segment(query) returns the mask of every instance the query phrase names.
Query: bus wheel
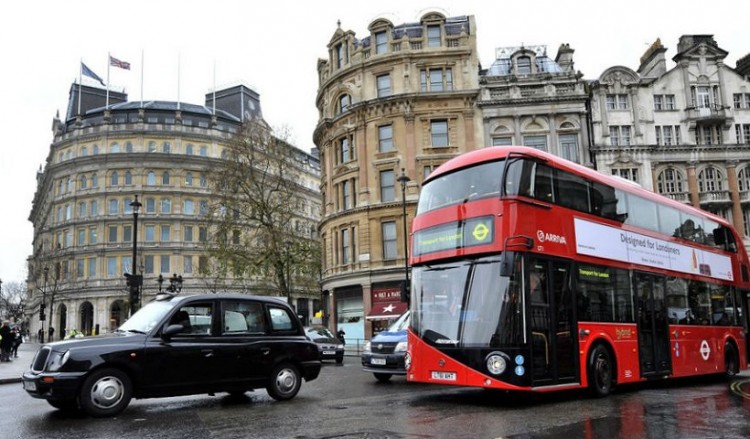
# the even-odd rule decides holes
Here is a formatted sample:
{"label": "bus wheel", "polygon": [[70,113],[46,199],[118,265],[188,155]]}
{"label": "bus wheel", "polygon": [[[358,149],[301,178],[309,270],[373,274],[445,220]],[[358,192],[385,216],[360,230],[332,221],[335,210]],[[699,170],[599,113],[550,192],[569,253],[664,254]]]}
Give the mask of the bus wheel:
{"label": "bus wheel", "polygon": [[604,346],[600,344],[593,348],[589,355],[588,368],[588,377],[589,389],[594,396],[599,397],[607,396],[611,392],[613,379],[613,370],[612,363],[609,352]]}
{"label": "bus wheel", "polygon": [[725,375],[727,378],[731,378],[735,376],[739,371],[739,364],[737,352],[733,345],[730,343],[726,343],[724,351],[725,351]]}

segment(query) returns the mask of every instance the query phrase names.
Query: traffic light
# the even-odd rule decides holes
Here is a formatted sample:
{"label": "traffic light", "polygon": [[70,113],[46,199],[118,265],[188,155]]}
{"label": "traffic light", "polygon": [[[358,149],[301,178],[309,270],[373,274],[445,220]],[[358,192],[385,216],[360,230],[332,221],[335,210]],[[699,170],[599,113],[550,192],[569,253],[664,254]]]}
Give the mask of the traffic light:
{"label": "traffic light", "polygon": [[46,320],[46,316],[45,311],[46,305],[43,303],[41,303],[40,306],[40,315],[39,319],[40,321],[44,321]]}
{"label": "traffic light", "polygon": [[137,305],[140,300],[139,287],[142,281],[142,275],[135,275],[128,273],[124,273],[126,280],[126,285],[128,288],[130,296],[130,301],[131,305]]}

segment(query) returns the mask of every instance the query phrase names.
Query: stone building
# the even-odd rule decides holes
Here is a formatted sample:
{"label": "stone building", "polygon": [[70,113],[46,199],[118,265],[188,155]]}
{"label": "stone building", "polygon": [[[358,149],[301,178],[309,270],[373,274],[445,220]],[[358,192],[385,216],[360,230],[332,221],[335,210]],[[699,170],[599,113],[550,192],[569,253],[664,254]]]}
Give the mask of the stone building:
{"label": "stone building", "polygon": [[590,165],[588,125],[588,90],[580,72],[574,71],[573,50],[568,44],[562,44],[554,60],[548,56],[546,46],[503,47],[496,49],[496,59],[489,68],[480,73],[481,92],[477,104],[481,112],[484,144],[489,146],[506,145],[526,145],[554,154],[578,163]]}
{"label": "stone building", "polygon": [[476,28],[473,16],[448,17],[436,12],[428,12],[415,23],[395,24],[383,18],[370,22],[366,36],[360,39],[352,32],[337,28],[328,44],[329,57],[318,61],[319,86],[316,101],[320,119],[314,133],[314,142],[320,151],[323,204],[320,232],[323,245],[322,291],[330,298],[330,326],[345,329],[348,339],[368,339],[406,308],[406,303],[399,300],[399,292],[406,275],[404,246],[408,235],[402,208],[406,210],[407,222],[412,218],[420,184],[430,171],[451,157],[476,148],[482,139],[475,102],[478,94],[479,64],[476,49]]}
{"label": "stone building", "polygon": [[[64,119],[56,117],[53,122],[53,138],[44,168],[37,173],[37,187],[29,219],[33,224],[33,253],[28,260],[28,285],[31,296],[27,309],[33,334],[42,327],[54,327],[58,335],[71,328],[87,333],[103,333],[115,329],[129,314],[129,297],[123,273],[133,273],[134,212],[131,203],[137,199],[141,204],[137,226],[138,253],[135,270],[144,277],[142,302],[148,301],[159,290],[158,277],[169,278],[178,273],[183,277],[183,294],[210,291],[210,286],[200,273],[207,261],[206,242],[210,232],[205,216],[212,194],[207,170],[224,158],[224,149],[245,118],[262,118],[259,94],[242,84],[207,94],[205,105],[159,101],[128,102],[127,95],[85,83],[72,85],[67,113]],[[300,192],[308,200],[309,210],[300,214],[314,231],[319,218],[319,163],[316,157],[297,149]],[[319,290],[294,294],[301,314],[308,315],[319,307]],[[39,322],[41,306],[46,306],[46,322]]]}
{"label": "stone building", "polygon": [[636,71],[624,66],[614,66],[607,69],[591,85],[591,122],[593,137],[592,151],[598,170],[632,180],[651,190],[726,218],[744,235],[746,247],[750,245],[750,119],[750,57],[739,60],[735,69],[725,65],[724,60],[728,53],[719,47],[712,35],[685,35],[679,38],[676,53],[671,60],[676,64],[669,69],[665,55],[667,48],[658,40],[645,52]]}

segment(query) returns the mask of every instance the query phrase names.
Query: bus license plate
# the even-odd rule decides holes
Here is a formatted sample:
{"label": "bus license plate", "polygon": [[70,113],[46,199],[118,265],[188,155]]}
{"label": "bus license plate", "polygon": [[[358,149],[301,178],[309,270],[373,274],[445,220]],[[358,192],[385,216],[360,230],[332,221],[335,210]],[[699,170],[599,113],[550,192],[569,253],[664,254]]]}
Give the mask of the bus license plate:
{"label": "bus license plate", "polygon": [[452,381],[456,381],[456,373],[454,372],[432,371],[431,373],[431,377],[433,380]]}
{"label": "bus license plate", "polygon": [[34,381],[24,381],[23,383],[23,387],[25,390],[32,391],[37,391],[36,384]]}
{"label": "bus license plate", "polygon": [[371,360],[371,364],[376,365],[386,365],[386,359],[382,358],[372,358]]}

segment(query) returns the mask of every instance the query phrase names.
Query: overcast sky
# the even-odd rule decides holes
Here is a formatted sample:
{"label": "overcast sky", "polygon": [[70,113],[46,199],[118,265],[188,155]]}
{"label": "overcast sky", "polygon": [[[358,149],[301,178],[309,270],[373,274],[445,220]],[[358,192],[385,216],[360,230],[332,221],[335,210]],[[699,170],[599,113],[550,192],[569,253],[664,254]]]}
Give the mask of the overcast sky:
{"label": "overcast sky", "polygon": [[124,2],[26,0],[22,2],[5,2],[0,10],[0,44],[2,89],[0,159],[0,279],[5,282],[26,280],[26,258],[30,255],[33,229],[28,219],[36,186],[36,172],[45,162],[52,139],[52,120],[58,110],[64,118],[70,86],[78,77],[80,60],[106,81],[108,54],[132,64],[130,72],[112,67],[109,73],[111,86],[125,89],[130,100],[149,99],[202,103],[215,82],[218,88],[241,81],[253,87],[260,95],[264,117],[273,127],[291,129],[293,143],[305,151],[313,148],[312,133],[316,124],[317,59],[327,57],[327,45],[340,19],[343,30],[353,30],[359,39],[368,35],[367,27],[374,18],[386,17],[396,24],[416,21],[428,10],[438,10],[450,16],[475,15],[479,57],[484,69],[492,63],[496,46],[547,45],[550,56],[554,57],[560,44],[567,43],[574,49],[575,68],[587,79],[595,79],[607,68],[620,64],[637,70],[640,56],[659,37],[667,49],[668,68],[672,68],[678,40],[682,34],[713,34],[719,46],[730,53],[725,64],[734,68],[737,59],[750,52],[749,7],[747,0],[704,0],[562,1],[558,0],[514,1],[383,0],[370,2],[330,0],[280,0],[258,2],[247,0],[131,0]]}

